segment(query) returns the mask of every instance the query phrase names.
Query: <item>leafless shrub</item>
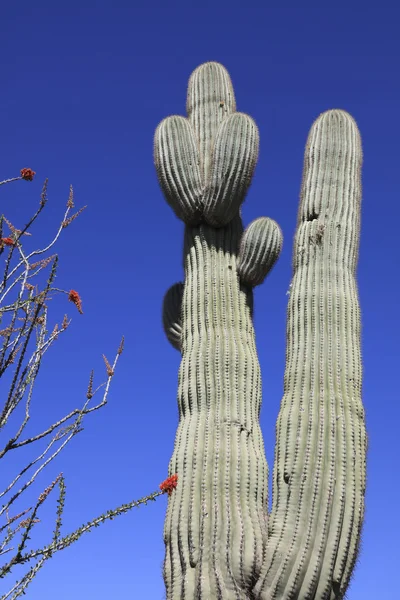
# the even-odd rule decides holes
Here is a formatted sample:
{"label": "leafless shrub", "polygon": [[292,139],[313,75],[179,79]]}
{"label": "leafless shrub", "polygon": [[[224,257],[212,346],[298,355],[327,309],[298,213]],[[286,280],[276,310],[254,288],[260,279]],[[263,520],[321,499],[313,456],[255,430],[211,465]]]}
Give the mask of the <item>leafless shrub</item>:
{"label": "leafless shrub", "polygon": [[[25,226],[19,230],[4,215],[0,216],[0,257],[5,258],[3,274],[0,278],[0,375],[8,391],[3,390],[0,399],[0,459],[21,447],[32,446],[33,455],[0,492],[3,503],[0,510],[0,578],[5,578],[16,565],[33,565],[0,599],[13,600],[22,594],[46,560],[56,552],[69,546],[92,528],[164,493],[170,494],[176,485],[176,480],[167,479],[160,487],[160,491],[107,512],[67,535],[61,536],[62,520],[66,489],[63,475],[59,474],[40,494],[35,504],[14,514],[16,501],[21,502],[21,497],[35,481],[40,473],[53,461],[73,438],[82,431],[82,422],[85,417],[106,405],[111,382],[124,342],[123,337],[112,363],[103,355],[106,368],[106,380],[94,388],[94,372],[90,373],[85,400],[80,408],[76,408],[43,430],[33,435],[24,435],[31,416],[32,394],[43,357],[60,335],[64,334],[70,323],[67,314],[50,332],[48,323],[49,301],[54,294],[64,294],[83,315],[82,301],[78,292],[74,290],[65,291],[54,286],[58,262],[57,254],[51,253],[63,230],[79,216],[85,207],[70,215],[74,205],[73,190],[71,186],[65,212],[58,230],[48,245],[30,252],[24,250],[24,238],[47,205],[47,179],[43,187],[38,208]],[[27,548],[33,528],[40,522],[39,515],[40,508],[54,489],[58,489],[58,504],[52,541],[44,547],[35,549]],[[30,169],[22,169],[19,177],[1,181],[0,185],[20,180],[31,181],[36,173]],[[9,433],[11,415],[23,415],[15,428]],[[45,450],[36,451],[39,440],[45,440]]]}

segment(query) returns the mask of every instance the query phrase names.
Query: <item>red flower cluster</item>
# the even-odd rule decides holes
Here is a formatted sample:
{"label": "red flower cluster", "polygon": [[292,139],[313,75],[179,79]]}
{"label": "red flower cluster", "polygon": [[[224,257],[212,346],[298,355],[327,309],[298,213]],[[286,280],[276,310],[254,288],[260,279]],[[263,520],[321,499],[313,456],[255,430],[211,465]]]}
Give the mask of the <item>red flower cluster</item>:
{"label": "red flower cluster", "polygon": [[21,168],[20,174],[21,178],[28,181],[32,181],[36,173],[31,169],[29,168],[23,168],[22,170]]}
{"label": "red flower cluster", "polygon": [[163,482],[159,486],[163,493],[168,493],[168,495],[171,495],[173,490],[175,489],[177,485],[178,476],[179,475],[175,474],[169,477]]}
{"label": "red flower cluster", "polygon": [[77,308],[80,314],[83,314],[82,306],[82,302],[78,292],[74,291],[76,290],[71,290],[69,293],[68,298]]}
{"label": "red flower cluster", "polygon": [[1,246],[5,245],[8,246],[13,246],[15,245],[15,241],[10,237],[0,238]]}

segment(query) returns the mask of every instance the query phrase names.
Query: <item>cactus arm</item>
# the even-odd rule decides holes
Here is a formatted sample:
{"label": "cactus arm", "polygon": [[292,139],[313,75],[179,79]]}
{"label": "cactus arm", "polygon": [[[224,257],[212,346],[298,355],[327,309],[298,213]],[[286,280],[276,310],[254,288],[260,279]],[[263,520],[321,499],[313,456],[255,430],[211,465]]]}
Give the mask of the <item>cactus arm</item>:
{"label": "cactus arm", "polygon": [[194,133],[188,121],[180,116],[172,116],[163,120],[159,125],[155,133],[154,160],[159,182],[168,203],[180,219],[189,224],[199,224],[201,212],[200,206],[203,190],[203,186],[200,171],[200,157]]}
{"label": "cactus arm", "polygon": [[360,177],[362,154],[359,132],[353,119],[345,111],[333,110],[321,115],[313,125],[307,142],[298,223],[294,246],[294,271],[288,308],[287,335],[287,358],[284,382],[284,394],[277,424],[277,440],[273,481],[273,509],[270,517],[268,545],[260,579],[254,590],[258,600],[293,599],[331,600],[343,598],[356,560],[364,509],[366,437],[363,407],[361,401],[360,313],[355,275],[359,240],[361,186]]}
{"label": "cactus arm", "polygon": [[228,224],[238,212],[251,182],[258,157],[259,141],[258,129],[254,121],[247,115],[240,113],[235,113],[225,118],[217,131],[213,148],[213,159],[210,171],[210,177],[206,184],[206,189],[204,197],[204,218],[211,225],[218,227]]}
{"label": "cactus arm", "polygon": [[262,283],[272,268],[280,254],[282,248],[283,238],[281,230],[278,224],[268,217],[260,217],[252,222],[246,229],[243,234],[240,247],[238,265],[238,273],[242,282],[252,287]]}

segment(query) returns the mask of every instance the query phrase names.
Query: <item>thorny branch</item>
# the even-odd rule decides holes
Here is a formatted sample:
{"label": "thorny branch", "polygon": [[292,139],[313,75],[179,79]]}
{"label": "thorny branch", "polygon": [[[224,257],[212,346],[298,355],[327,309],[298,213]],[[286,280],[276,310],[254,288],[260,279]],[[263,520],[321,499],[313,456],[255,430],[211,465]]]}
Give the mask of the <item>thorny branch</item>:
{"label": "thorny branch", "polygon": [[[79,312],[83,312],[80,296],[75,290],[65,291],[53,286],[58,260],[57,255],[48,255],[64,230],[77,218],[85,207],[70,215],[74,205],[73,190],[71,186],[66,208],[60,225],[53,239],[44,247],[28,252],[23,247],[23,239],[31,234],[29,230],[47,204],[47,179],[43,187],[38,208],[22,229],[17,229],[4,215],[0,216],[0,256],[6,253],[3,274],[0,278],[0,376],[8,390],[3,396],[0,405],[0,458],[4,458],[9,452],[42,440],[47,440],[44,450],[37,452],[0,492],[4,502],[0,509],[0,518],[6,521],[0,525],[0,557],[7,557],[7,562],[0,566],[0,578],[5,578],[14,566],[36,561],[29,571],[22,576],[0,600],[13,600],[26,592],[26,588],[46,560],[55,552],[68,546],[85,532],[104,521],[129,510],[125,505],[98,518],[68,536],[61,537],[62,516],[65,494],[65,483],[61,474],[40,494],[35,506],[23,509],[12,517],[9,512],[16,500],[34,483],[38,476],[58,455],[76,434],[82,431],[82,422],[86,415],[102,408],[107,402],[110,385],[123,345],[123,340],[116,353],[112,366],[108,362],[106,381],[93,390],[93,372],[91,373],[85,402],[38,433],[24,437],[23,433],[31,417],[32,396],[35,383],[44,355],[71,323],[66,315],[61,324],[56,324],[50,334],[48,328],[48,304],[55,293],[66,293]],[[41,521],[37,517],[39,509],[57,484],[60,490],[55,526],[52,543],[44,548],[28,551],[27,546],[33,527]],[[20,180],[31,181],[35,174],[31,169],[22,169],[20,176],[0,182],[0,185]],[[15,426],[10,417],[18,417],[19,412],[15,412],[18,406],[24,407],[19,425]],[[135,506],[154,497],[148,497],[130,505]],[[92,400],[101,390],[101,397],[96,403]]]}

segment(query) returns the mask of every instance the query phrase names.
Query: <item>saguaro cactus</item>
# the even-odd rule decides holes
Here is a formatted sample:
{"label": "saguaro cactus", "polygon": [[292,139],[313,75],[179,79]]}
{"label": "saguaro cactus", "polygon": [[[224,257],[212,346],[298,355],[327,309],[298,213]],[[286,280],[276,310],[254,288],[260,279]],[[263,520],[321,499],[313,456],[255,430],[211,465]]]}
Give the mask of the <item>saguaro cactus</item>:
{"label": "saguaro cactus", "polygon": [[346,112],[334,109],[321,115],[313,125],[307,143],[288,310],[286,366],[283,398],[277,424],[272,514],[268,516],[268,471],[260,427],[261,383],[252,319],[252,288],[262,282],[279,255],[283,238],[278,224],[266,217],[258,218],[243,231],[240,208],[250,184],[258,155],[258,130],[250,116],[237,112],[233,90],[227,70],[217,62],[199,66],[188,80],[187,117],[173,116],[163,120],[156,130],[154,154],[160,185],[175,214],[185,222],[184,256],[185,280],[171,287],[164,299],[163,323],[169,340],[182,353],[178,389],[179,423],[168,474],[178,473],[179,485],[169,499],[164,532],[166,551],[164,574],[168,600],[216,599],[255,600],[331,600],[344,597],[357,555],[364,508],[366,439],[361,392],[360,320],[355,274],[359,237],[362,151],[357,125]]}

